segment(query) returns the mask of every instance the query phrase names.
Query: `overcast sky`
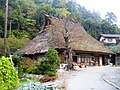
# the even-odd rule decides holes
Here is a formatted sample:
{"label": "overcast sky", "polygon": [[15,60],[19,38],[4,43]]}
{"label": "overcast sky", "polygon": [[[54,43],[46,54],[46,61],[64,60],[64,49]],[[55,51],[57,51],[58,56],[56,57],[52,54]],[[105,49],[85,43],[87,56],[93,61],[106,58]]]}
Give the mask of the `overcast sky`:
{"label": "overcast sky", "polygon": [[101,15],[101,17],[104,17],[105,16],[107,12],[113,12],[117,17],[117,23],[120,27],[120,1],[118,0],[74,0],[82,6],[86,6],[84,7],[87,8],[89,10],[93,10],[94,8],[95,11],[99,11]]}

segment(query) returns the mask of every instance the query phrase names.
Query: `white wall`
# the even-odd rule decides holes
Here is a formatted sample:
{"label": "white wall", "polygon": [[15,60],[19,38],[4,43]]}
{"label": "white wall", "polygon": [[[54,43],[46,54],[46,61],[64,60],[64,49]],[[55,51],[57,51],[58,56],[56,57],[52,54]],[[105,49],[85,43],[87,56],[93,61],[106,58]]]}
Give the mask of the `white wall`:
{"label": "white wall", "polygon": [[110,38],[113,40],[109,40],[109,38],[107,38],[101,37],[100,40],[101,42],[108,43],[117,43],[116,38]]}

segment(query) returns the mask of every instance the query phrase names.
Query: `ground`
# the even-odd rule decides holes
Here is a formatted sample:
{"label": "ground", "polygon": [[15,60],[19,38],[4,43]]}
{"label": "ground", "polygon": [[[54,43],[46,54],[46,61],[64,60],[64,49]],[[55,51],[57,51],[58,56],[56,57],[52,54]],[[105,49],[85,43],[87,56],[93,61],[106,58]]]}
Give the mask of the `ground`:
{"label": "ground", "polygon": [[[120,67],[110,67],[106,66],[104,67],[100,67],[84,68],[80,69],[76,71],[62,72],[62,70],[60,76],[61,76],[58,80],[59,82],[62,81],[66,82],[66,90],[120,90],[120,89],[118,89],[120,86]],[[116,87],[117,85],[117,89]]]}

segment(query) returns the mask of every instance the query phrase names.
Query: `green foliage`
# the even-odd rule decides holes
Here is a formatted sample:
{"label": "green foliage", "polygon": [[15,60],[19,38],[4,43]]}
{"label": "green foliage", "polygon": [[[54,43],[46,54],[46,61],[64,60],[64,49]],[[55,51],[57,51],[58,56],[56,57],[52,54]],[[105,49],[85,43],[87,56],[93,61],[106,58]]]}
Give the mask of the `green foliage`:
{"label": "green foliage", "polygon": [[3,37],[3,28],[0,24],[0,36]]}
{"label": "green foliage", "polygon": [[[101,33],[102,33],[101,28],[101,23],[98,22],[90,18],[89,18],[85,20],[84,23],[84,28],[86,29],[88,33],[90,33],[93,37],[98,38]],[[99,31],[98,32],[98,30],[99,30]]]}
{"label": "green foliage", "polygon": [[41,3],[47,4],[51,4],[52,3],[51,0],[34,0],[36,4],[43,4]]}
{"label": "green foliage", "polygon": [[36,69],[35,65],[36,61],[26,57],[25,56],[22,60],[20,70],[21,68],[24,73],[30,73],[28,74],[33,73],[34,73],[35,69]]}
{"label": "green foliage", "polygon": [[77,3],[71,0],[66,3],[66,8],[67,6],[68,11],[72,12],[76,12],[77,10],[76,6],[77,8]]}
{"label": "green foliage", "polygon": [[30,74],[35,72],[36,68],[35,64],[36,62],[36,61],[29,58],[16,55],[13,55],[12,58],[14,65],[14,66],[18,68],[18,74],[19,78],[22,78],[24,73]]}
{"label": "green foliage", "polygon": [[51,76],[54,75],[52,76],[56,75],[56,71],[59,67],[60,62],[60,58],[58,56],[58,52],[57,51],[53,49],[49,49],[47,53],[45,55],[46,60],[39,60],[36,65],[37,67],[37,71],[35,72],[42,74],[46,74]]}
{"label": "green foliage", "polygon": [[54,7],[53,9],[51,5],[47,4],[40,4],[36,11],[36,16],[35,16],[37,20],[37,24],[39,24],[40,24],[40,26],[38,25],[40,28],[41,25],[42,27],[42,25],[45,20],[44,14],[55,14],[55,10]]}
{"label": "green foliage", "polygon": [[100,34],[104,33],[105,34],[111,34],[120,33],[120,29],[115,25],[112,25],[106,21],[105,20],[101,21],[97,21],[90,18],[89,18],[84,21],[84,25],[83,25],[85,29],[86,31],[87,29],[87,33],[88,32],[94,37],[98,39],[100,35]]}
{"label": "green foliage", "polygon": [[0,38],[0,54],[2,55],[4,51],[4,45],[3,40],[4,39]]}
{"label": "green foliage", "polygon": [[3,10],[0,10],[0,37],[3,37],[4,23],[4,14]]}
{"label": "green foliage", "polygon": [[18,81],[18,75],[16,70],[13,65],[13,63],[8,60],[10,59],[3,56],[0,58],[0,90],[13,90],[18,84],[19,79]]}
{"label": "green foliage", "polygon": [[[51,65],[52,67],[53,68],[50,68],[55,70],[59,68],[60,60],[59,55],[58,57],[58,52],[54,49],[49,49],[47,53],[45,55],[46,58]],[[52,66],[52,65],[53,65],[54,66]]]}
{"label": "green foliage", "polygon": [[[19,49],[25,45],[28,44],[26,43],[30,41],[28,40],[30,39],[26,38],[19,39],[13,36],[7,38],[7,44],[6,42],[7,48],[8,53],[12,53]],[[4,51],[3,48],[4,50],[3,45],[4,45],[3,42],[4,41],[3,38],[0,38],[0,48],[1,46],[0,50],[0,54],[3,54],[4,52]]]}
{"label": "green foliage", "polygon": [[45,73],[51,70],[51,65],[47,62],[49,61],[45,60],[43,61],[38,61],[36,65],[37,69],[35,73],[40,74],[44,74],[42,75],[47,74]]}
{"label": "green foliage", "polygon": [[56,8],[64,8],[67,0],[53,0],[52,6]]}
{"label": "green foliage", "polygon": [[[83,25],[83,26],[93,37],[98,38],[101,33],[112,33],[119,34],[120,32],[120,30],[116,24],[113,23],[117,21],[117,19],[114,13],[110,12],[107,13],[106,18],[105,20],[101,19],[100,13],[93,10],[93,11],[88,10],[84,7],[79,4],[78,4],[73,0],[9,0],[9,5],[8,24],[8,32],[10,29],[10,25],[11,25],[12,35],[14,35],[16,37],[21,39],[22,37],[26,38],[33,39],[36,34],[40,31],[43,24],[44,24],[45,20],[44,14],[49,14],[54,16],[66,18],[69,14],[70,16],[70,18],[76,22],[78,22]],[[0,37],[3,38],[4,34],[4,14],[5,4],[5,0],[0,0]],[[9,49],[9,45],[7,48]],[[11,20],[11,24],[10,23]],[[92,20],[89,20],[90,19]],[[10,34],[11,36],[11,33]]]}
{"label": "green foliage", "polygon": [[66,17],[70,14],[69,10],[68,12],[66,8],[57,8],[56,10],[56,14],[57,14],[61,17],[67,18]]}
{"label": "green foliage", "polygon": [[12,61],[13,61],[15,67],[19,66],[22,59],[22,57],[17,55],[13,55],[12,57]]}
{"label": "green foliage", "polygon": [[56,76],[55,79],[57,76],[56,72],[46,71],[45,74],[51,77]]}
{"label": "green foliage", "polygon": [[18,38],[20,39],[25,38],[29,38],[29,33],[28,32],[24,30],[20,31],[16,30],[12,30],[11,34],[12,32],[12,36],[13,35]]}
{"label": "green foliage", "polygon": [[24,46],[25,44],[26,46],[26,43],[30,40],[26,38],[25,40],[25,38],[21,39],[18,39],[13,36],[8,38],[7,39],[7,45],[10,51],[10,52],[14,52],[18,49]]}
{"label": "green foliage", "polygon": [[81,13],[75,12],[74,12],[70,14],[70,18],[73,18],[75,22],[80,22],[78,23],[83,24],[83,20],[84,21],[81,15],[79,14]]}

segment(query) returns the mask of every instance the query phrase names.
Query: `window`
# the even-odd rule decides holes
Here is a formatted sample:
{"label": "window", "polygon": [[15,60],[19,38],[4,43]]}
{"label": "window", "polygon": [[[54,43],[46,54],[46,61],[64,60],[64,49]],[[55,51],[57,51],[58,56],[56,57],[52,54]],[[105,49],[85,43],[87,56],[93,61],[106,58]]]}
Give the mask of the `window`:
{"label": "window", "polygon": [[77,62],[77,56],[73,56],[73,62]]}
{"label": "window", "polygon": [[113,39],[112,38],[108,38],[108,42],[112,42]]}

